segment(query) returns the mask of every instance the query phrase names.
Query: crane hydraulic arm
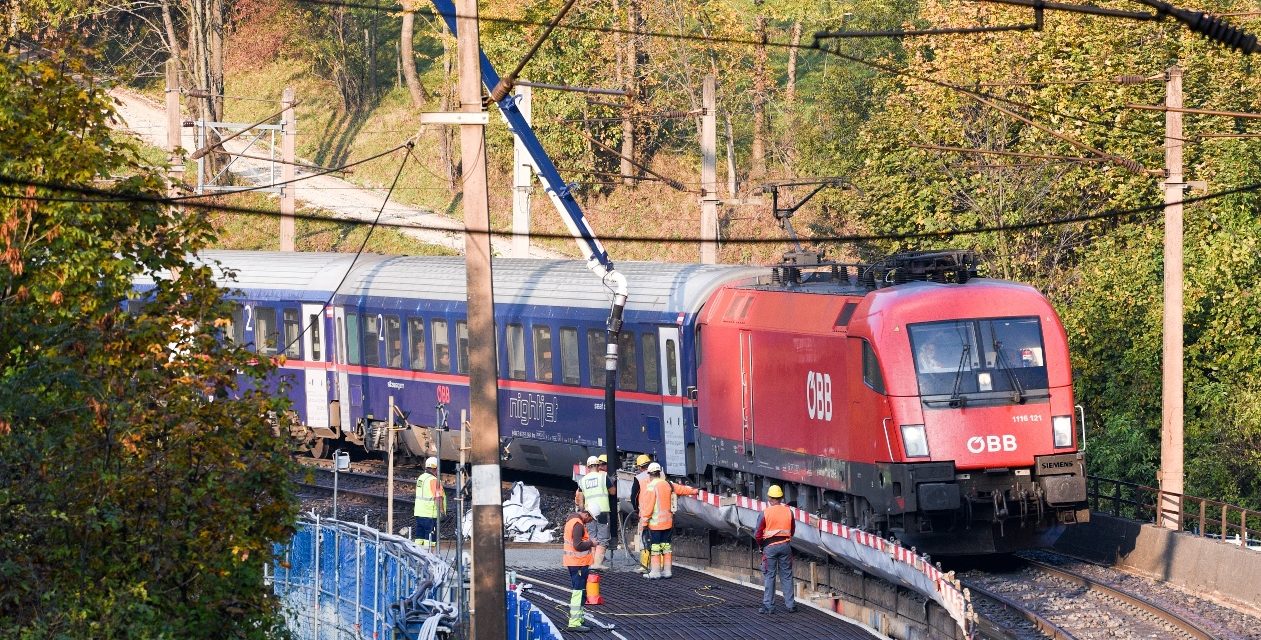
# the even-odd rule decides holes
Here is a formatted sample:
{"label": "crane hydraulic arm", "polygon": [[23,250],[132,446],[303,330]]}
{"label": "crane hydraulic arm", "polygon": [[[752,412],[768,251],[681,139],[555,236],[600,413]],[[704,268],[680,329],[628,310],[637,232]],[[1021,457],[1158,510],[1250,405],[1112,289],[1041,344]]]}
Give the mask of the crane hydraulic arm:
{"label": "crane hydraulic arm", "polygon": [[[587,266],[613,294],[613,300],[607,324],[608,331],[605,360],[606,451],[612,468],[617,468],[614,402],[617,382],[618,338],[621,331],[623,312],[628,293],[628,286],[624,275],[616,271],[607,253],[591,229],[582,210],[520,110],[513,96],[509,94],[497,103],[501,115],[514,135],[518,137],[529,154],[537,175],[546,192],[581,251]],[[479,51],[482,82],[489,93],[498,85],[500,78],[484,51]],[[455,6],[451,0],[430,0],[453,35],[457,33]]]}

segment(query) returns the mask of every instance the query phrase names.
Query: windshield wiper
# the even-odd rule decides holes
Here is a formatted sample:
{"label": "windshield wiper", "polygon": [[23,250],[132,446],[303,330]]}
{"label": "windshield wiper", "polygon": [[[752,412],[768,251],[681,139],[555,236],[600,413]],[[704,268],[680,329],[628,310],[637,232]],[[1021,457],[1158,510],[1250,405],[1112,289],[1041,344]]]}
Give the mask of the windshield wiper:
{"label": "windshield wiper", "polygon": [[1017,404],[1023,403],[1024,394],[1023,389],[1017,377],[1012,369],[1006,362],[1002,349],[1002,344],[999,340],[994,340],[993,344],[996,354],[996,359],[1000,369],[1006,373],[1013,388],[1012,397],[1013,402]]}
{"label": "windshield wiper", "polygon": [[952,394],[949,403],[949,407],[962,407],[965,403],[966,399],[961,396],[959,390],[964,367],[967,363],[970,352],[970,344],[964,344],[962,350],[953,385]]}

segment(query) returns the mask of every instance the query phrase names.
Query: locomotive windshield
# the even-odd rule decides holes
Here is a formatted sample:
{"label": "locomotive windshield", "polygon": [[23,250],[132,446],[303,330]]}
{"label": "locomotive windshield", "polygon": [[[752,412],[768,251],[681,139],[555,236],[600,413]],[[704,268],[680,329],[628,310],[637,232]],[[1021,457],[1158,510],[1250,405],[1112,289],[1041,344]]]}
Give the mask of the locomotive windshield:
{"label": "locomotive windshield", "polygon": [[929,403],[938,400],[985,399],[991,397],[1020,397],[1032,390],[1045,390],[1048,386],[1040,323],[1038,317],[1021,317],[979,320],[966,320],[913,324],[908,326],[920,393]]}

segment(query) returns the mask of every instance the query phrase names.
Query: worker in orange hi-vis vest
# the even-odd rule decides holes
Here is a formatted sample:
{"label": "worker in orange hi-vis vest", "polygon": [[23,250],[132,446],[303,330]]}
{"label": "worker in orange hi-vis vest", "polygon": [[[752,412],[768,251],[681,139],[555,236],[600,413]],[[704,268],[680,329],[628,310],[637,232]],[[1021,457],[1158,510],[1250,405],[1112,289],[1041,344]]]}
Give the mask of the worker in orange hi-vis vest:
{"label": "worker in orange hi-vis vest", "polygon": [[569,516],[564,527],[564,547],[563,564],[568,570],[571,581],[571,593],[567,631],[574,632],[587,632],[591,629],[584,624],[585,612],[583,608],[583,597],[590,568],[593,562],[592,550],[595,544],[587,533],[586,526],[594,520],[588,511],[577,511]]}
{"label": "worker in orange hi-vis vest", "polygon": [[776,576],[778,574],[786,610],[790,613],[795,612],[794,589],[791,542],[795,529],[795,522],[791,509],[783,503],[783,489],[777,485],[770,485],[767,494],[770,504],[759,517],[754,536],[762,548],[763,558],[762,570],[764,575],[764,585],[763,604],[758,613],[767,614],[773,613],[773,606]]}
{"label": "worker in orange hi-vis vest", "polygon": [[664,479],[661,464],[653,462],[646,468],[650,479],[646,487],[641,491],[639,504],[640,524],[649,530],[650,555],[649,572],[643,576],[650,579],[668,578],[672,577],[672,538],[674,502],[674,495],[696,495],[699,490],[682,485],[675,485]]}

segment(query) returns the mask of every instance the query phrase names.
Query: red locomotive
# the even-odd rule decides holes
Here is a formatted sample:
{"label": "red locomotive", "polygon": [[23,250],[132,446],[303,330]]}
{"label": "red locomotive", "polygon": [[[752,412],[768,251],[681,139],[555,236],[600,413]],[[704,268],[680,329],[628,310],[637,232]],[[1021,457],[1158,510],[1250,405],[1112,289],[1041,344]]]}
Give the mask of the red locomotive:
{"label": "red locomotive", "polygon": [[726,285],[712,296],[697,320],[697,469],[712,483],[759,496],[770,482],[783,484],[789,501],[847,524],[897,536],[905,544],[940,555],[993,553],[1049,544],[1065,524],[1088,520],[1084,463],[1075,435],[1070,365],[1065,332],[1050,303],[1030,285],[976,277],[976,257],[971,251],[904,253],[875,265],[818,264],[813,258],[777,267],[771,283]]}

